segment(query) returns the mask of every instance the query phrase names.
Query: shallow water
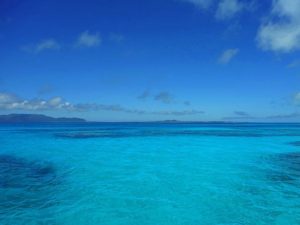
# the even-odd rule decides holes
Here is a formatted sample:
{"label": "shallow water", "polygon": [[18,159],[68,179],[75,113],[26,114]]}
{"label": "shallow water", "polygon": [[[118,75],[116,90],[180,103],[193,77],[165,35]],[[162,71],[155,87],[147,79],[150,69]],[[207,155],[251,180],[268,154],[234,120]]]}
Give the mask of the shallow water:
{"label": "shallow water", "polygon": [[24,224],[79,225],[84,224],[119,225],[123,224],[188,225],[300,225],[300,134],[300,124],[193,124],[129,123],[116,124],[112,123],[76,124],[0,125],[0,224]]}

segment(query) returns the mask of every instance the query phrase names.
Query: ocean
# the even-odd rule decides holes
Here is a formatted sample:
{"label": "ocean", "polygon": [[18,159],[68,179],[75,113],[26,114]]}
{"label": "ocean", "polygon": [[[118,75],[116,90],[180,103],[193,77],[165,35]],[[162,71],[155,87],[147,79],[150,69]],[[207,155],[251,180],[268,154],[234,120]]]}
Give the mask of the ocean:
{"label": "ocean", "polygon": [[300,225],[300,124],[210,123],[83,123],[79,124],[0,124],[0,225],[147,225]]}

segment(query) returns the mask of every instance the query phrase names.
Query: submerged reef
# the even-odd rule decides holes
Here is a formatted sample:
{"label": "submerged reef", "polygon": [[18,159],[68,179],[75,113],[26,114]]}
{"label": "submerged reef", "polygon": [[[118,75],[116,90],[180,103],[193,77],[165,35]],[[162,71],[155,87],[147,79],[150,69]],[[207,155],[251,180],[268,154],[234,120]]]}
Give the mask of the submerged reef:
{"label": "submerged reef", "polygon": [[279,184],[287,184],[296,186],[300,188],[300,152],[286,152],[288,153],[283,153],[277,154],[271,157],[269,162],[271,166],[272,169],[271,169],[267,171],[267,175],[268,179]]}
{"label": "submerged reef", "polygon": [[296,141],[294,142],[290,142],[287,144],[294,146],[299,146],[300,148],[300,141]]}
{"label": "submerged reef", "polygon": [[57,171],[54,166],[50,163],[42,161],[37,161],[29,160],[11,155],[0,155],[0,212],[1,210],[0,219],[0,224],[2,220],[6,222],[13,220],[16,215],[24,216],[27,215],[30,217],[35,213],[28,213],[36,210],[39,212],[42,210],[58,204],[57,191],[57,187],[60,182],[57,175]]}
{"label": "submerged reef", "polygon": [[97,132],[93,133],[87,132],[89,133],[80,132],[82,133],[75,133],[69,132],[71,133],[58,133],[54,135],[55,137],[59,138],[76,139],[81,139],[98,138],[112,138],[121,137],[128,136],[128,135],[118,133],[101,133]]}
{"label": "submerged reef", "polygon": [[37,188],[41,186],[47,184],[51,184],[55,180],[56,176],[56,172],[54,168],[51,164],[43,162],[30,161],[10,155],[0,155],[0,188],[32,188],[31,185],[34,184],[34,187]]}
{"label": "submerged reef", "polygon": [[292,174],[298,177],[300,177],[300,152],[290,152],[288,153],[283,153],[278,156],[278,160],[280,160],[280,164],[282,168],[283,167],[289,169],[290,172],[292,172]]}
{"label": "submerged reef", "polygon": [[206,136],[229,137],[248,137],[252,138],[257,137],[263,137],[266,135],[262,134],[253,132],[233,131],[205,130],[207,131],[198,130],[200,131],[194,130],[180,130],[176,131],[164,130],[145,130],[141,131],[128,131],[124,132],[118,131],[119,132],[113,131],[107,131],[103,132],[99,131],[74,132],[67,132],[55,133],[54,136],[58,138],[77,139],[100,138],[117,138],[140,137],[146,137],[167,136]]}
{"label": "submerged reef", "polygon": [[[56,132],[54,136],[58,138],[75,139],[103,138],[118,138],[141,137],[145,137],[176,136],[188,136],[205,137],[207,136],[212,137],[247,138],[277,137],[286,136],[292,137],[296,137],[300,136],[300,133],[297,131],[275,130],[275,131],[262,130],[228,129],[209,129],[205,130],[181,129],[172,129],[168,128],[160,129],[125,129],[95,129],[76,131],[65,130]],[[288,144],[300,147],[300,141],[298,142],[292,142]]]}

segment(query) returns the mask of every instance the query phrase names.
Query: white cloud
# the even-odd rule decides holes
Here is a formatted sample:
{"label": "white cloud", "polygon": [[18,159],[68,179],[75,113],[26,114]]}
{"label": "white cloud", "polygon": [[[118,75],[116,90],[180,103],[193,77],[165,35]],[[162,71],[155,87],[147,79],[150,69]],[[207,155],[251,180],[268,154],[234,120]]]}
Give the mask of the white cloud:
{"label": "white cloud", "polygon": [[61,110],[82,112],[91,111],[106,111],[127,113],[136,114],[143,114],[166,115],[170,115],[179,116],[201,114],[205,112],[197,110],[189,110],[167,111],[148,111],[140,109],[132,109],[128,108],[118,105],[114,105],[91,103],[77,104],[73,104],[64,100],[62,97],[57,97],[51,98],[47,100],[43,99],[24,99],[12,94],[6,93],[0,93],[0,110],[19,110],[32,111],[55,110]]}
{"label": "white cloud", "polygon": [[62,104],[64,104],[64,102],[62,98],[60,97],[55,97],[51,99],[48,101],[48,103],[49,105],[54,107],[58,106]]}
{"label": "white cloud", "polygon": [[233,17],[243,10],[244,9],[244,5],[238,0],[221,0],[218,5],[216,13],[216,18],[222,20],[229,19]]}
{"label": "white cloud", "polygon": [[236,49],[236,48],[234,49],[228,49],[223,52],[219,58],[218,61],[221,64],[227,64],[238,54],[239,50],[240,49]]}
{"label": "white cloud", "polygon": [[36,51],[39,52],[46,50],[53,49],[59,49],[60,47],[58,43],[56,41],[52,39],[47,39],[49,40],[45,40],[40,43],[36,46]]}
{"label": "white cloud", "polygon": [[81,47],[96,47],[100,45],[102,41],[102,40],[99,33],[93,33],[95,34],[88,32],[90,31],[86,31],[82,33],[81,33],[78,38],[76,44],[76,46]]}
{"label": "white cloud", "polygon": [[3,104],[9,104],[18,100],[18,97],[14,95],[6,93],[0,93],[0,105]]}
{"label": "white cloud", "polygon": [[36,44],[28,45],[23,47],[24,50],[33,53],[39,53],[46,50],[59,50],[61,47],[57,41],[53,39],[46,39]]}
{"label": "white cloud", "polygon": [[300,0],[274,0],[272,5],[272,9],[271,13],[269,17],[261,26],[258,32],[257,38],[259,45],[262,49],[271,51],[287,53],[296,50],[300,49]]}
{"label": "white cloud", "polygon": [[182,1],[191,3],[198,7],[202,9],[206,9],[210,7],[214,1],[215,0],[180,0]]}
{"label": "white cloud", "polygon": [[0,109],[5,110],[40,110],[61,109],[72,109],[72,105],[61,98],[59,97],[52,98],[48,100],[36,99],[27,100],[25,99],[20,98],[12,94],[6,93],[0,93]]}

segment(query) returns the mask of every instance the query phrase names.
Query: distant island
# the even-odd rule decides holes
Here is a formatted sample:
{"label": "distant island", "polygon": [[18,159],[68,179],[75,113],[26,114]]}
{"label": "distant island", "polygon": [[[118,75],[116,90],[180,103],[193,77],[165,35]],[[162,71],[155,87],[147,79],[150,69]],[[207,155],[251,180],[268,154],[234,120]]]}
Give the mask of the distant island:
{"label": "distant island", "polygon": [[41,114],[9,114],[7,115],[0,115],[0,123],[72,123],[83,123],[87,121],[81,118],[56,118],[48,116]]}

